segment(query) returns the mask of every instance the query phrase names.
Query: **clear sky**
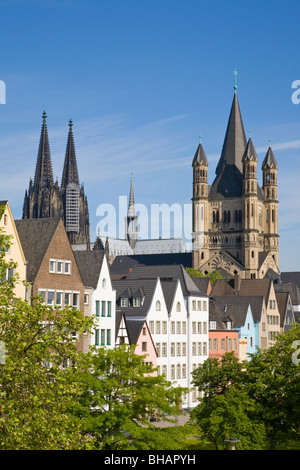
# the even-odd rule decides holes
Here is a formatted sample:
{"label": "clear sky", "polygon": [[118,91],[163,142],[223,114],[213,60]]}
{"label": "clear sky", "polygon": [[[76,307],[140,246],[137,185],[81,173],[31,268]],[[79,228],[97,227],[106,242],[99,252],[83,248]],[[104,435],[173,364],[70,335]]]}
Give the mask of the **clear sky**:
{"label": "clear sky", "polygon": [[215,169],[221,151],[233,95],[234,69],[238,70],[238,96],[246,132],[250,131],[259,159],[259,171],[270,140],[279,166],[280,267],[282,271],[300,270],[300,251],[299,246],[300,224],[299,178],[300,174],[300,106],[292,103],[292,82],[300,79],[300,0],[281,1],[153,0],[0,0],[0,78],[6,85],[6,105],[0,104],[0,199],[9,199],[15,219],[21,218],[24,194],[35,168],[43,111],[46,110],[54,176],[61,180],[68,129],[68,120],[72,118],[80,180],[84,184],[89,203],[92,241],[96,237],[97,207],[105,202],[118,207],[119,196],[128,196],[131,172],[134,176],[135,201],[148,207],[152,204],[190,204],[192,195],[192,161],[200,136],[209,162],[209,183],[213,181]]}

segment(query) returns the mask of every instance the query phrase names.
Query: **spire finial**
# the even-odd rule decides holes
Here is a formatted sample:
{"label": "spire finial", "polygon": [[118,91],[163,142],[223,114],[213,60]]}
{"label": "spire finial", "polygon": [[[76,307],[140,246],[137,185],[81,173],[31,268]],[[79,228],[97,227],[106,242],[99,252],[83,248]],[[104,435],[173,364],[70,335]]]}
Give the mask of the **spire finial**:
{"label": "spire finial", "polygon": [[43,118],[44,123],[47,117],[46,111],[44,110],[42,117],[43,117]]}
{"label": "spire finial", "polygon": [[201,145],[202,138],[201,134],[199,137],[199,141]]}
{"label": "spire finial", "polygon": [[249,137],[251,140],[251,135],[252,131],[250,128],[249,133]]}
{"label": "spire finial", "polygon": [[69,124],[70,130],[72,128],[73,124],[72,119],[69,120]]}
{"label": "spire finial", "polygon": [[237,88],[237,76],[238,74],[235,68],[234,73],[234,77],[235,75],[234,80],[234,89],[236,92]]}
{"label": "spire finial", "polygon": [[269,147],[271,147],[271,139],[269,139]]}

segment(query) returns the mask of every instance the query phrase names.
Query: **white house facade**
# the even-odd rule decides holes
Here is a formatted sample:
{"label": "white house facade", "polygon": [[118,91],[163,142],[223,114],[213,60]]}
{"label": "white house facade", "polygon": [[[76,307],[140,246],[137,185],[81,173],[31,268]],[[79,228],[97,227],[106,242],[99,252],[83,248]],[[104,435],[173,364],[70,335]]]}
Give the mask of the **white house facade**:
{"label": "white house facade", "polygon": [[[140,279],[130,276],[125,280],[113,281],[113,285],[117,292],[117,308],[121,308],[126,318],[132,321],[145,319],[149,328],[157,352],[157,368],[158,374],[164,374],[167,380],[190,391],[182,396],[182,408],[187,409],[195,407],[198,402],[198,393],[192,385],[192,371],[205,361],[208,357],[208,298],[193,285],[193,291],[192,296],[182,290],[182,283],[181,279],[175,279],[176,275],[153,278],[151,274],[149,279],[144,279],[145,270]],[[141,299],[137,300],[137,294],[141,294]]]}

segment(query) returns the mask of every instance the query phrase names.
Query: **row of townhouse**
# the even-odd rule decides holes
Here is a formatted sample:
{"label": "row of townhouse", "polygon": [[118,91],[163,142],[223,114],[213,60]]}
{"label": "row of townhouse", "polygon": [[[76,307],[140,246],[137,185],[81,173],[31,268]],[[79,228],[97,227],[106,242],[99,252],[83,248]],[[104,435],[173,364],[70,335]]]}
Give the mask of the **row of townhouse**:
{"label": "row of townhouse", "polygon": [[[158,374],[164,374],[167,379],[189,390],[182,398],[182,408],[192,408],[197,404],[198,394],[192,384],[192,372],[208,358],[208,324],[209,320],[208,311],[208,296],[200,291],[193,282],[182,265],[172,266],[154,266],[136,267],[125,279],[113,280],[113,286],[116,290],[116,299],[117,311],[122,319],[115,343],[121,345],[124,341],[132,344],[131,331],[139,331],[137,344],[139,353],[146,355],[146,361],[151,362],[157,367]],[[128,335],[124,336],[127,327]]]}
{"label": "row of townhouse", "polygon": [[251,355],[259,349],[266,349],[273,345],[278,334],[288,330],[297,319],[295,315],[290,292],[286,289],[282,292],[278,291],[275,283],[270,278],[245,280],[236,275],[232,280],[217,280],[210,294],[210,343],[209,348],[211,357],[220,357],[229,350],[232,342],[235,346],[235,355],[241,360],[249,360]]}
{"label": "row of townhouse", "polygon": [[[143,265],[124,257],[123,262],[127,273],[115,276],[103,250],[73,251],[61,219],[13,220],[8,201],[3,201],[0,205],[5,205],[5,212],[0,221],[0,226],[13,237],[10,250],[6,254],[7,258],[17,261],[20,279],[16,287],[16,294],[23,298],[40,295],[46,304],[53,307],[71,305],[78,308],[86,315],[95,316],[96,326],[91,335],[86,334],[78,338],[78,347],[86,353],[91,346],[113,348],[123,343],[134,345],[136,353],[142,355],[157,368],[159,374],[165,374],[166,378],[190,390],[182,399],[182,407],[191,408],[196,405],[198,392],[192,388],[192,372],[209,357],[221,357],[225,352],[232,351],[240,360],[247,359],[258,347],[264,349],[273,344],[279,332],[287,330],[295,320],[294,307],[295,301],[292,297],[292,291],[285,288],[283,283],[273,283],[272,279],[254,280],[242,280],[238,276],[230,280],[218,280],[212,289],[209,279],[191,278],[182,265]],[[21,281],[26,279],[30,288],[26,289]],[[155,255],[152,264],[158,259]],[[7,277],[15,273],[8,272]]]}

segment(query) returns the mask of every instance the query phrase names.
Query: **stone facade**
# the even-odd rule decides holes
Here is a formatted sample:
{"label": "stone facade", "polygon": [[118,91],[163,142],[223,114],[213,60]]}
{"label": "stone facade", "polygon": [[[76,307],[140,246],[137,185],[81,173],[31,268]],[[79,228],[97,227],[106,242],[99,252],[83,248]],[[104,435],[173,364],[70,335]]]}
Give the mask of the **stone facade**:
{"label": "stone facade", "polygon": [[34,181],[30,180],[28,189],[25,193],[23,208],[23,219],[54,218],[60,218],[63,220],[71,245],[84,244],[85,248],[89,250],[90,238],[89,216],[87,199],[82,185],[80,188],[77,166],[73,132],[72,128],[74,123],[70,120],[69,125],[69,130],[64,163],[61,185],[57,181],[54,183],[49,141],[46,119],[46,113],[44,112],[37,160]]}
{"label": "stone facade", "polygon": [[262,187],[258,185],[257,172],[258,159],[251,136],[247,142],[241,115],[236,91],[235,91],[226,133],[221,156],[216,169],[216,176],[211,186],[208,182],[207,173],[208,161],[201,142],[198,147],[193,160],[193,267],[207,273],[218,269],[232,277],[237,274],[246,279],[265,277],[269,270],[279,274],[279,246],[278,223],[277,178],[278,165],[270,146],[262,164]]}

